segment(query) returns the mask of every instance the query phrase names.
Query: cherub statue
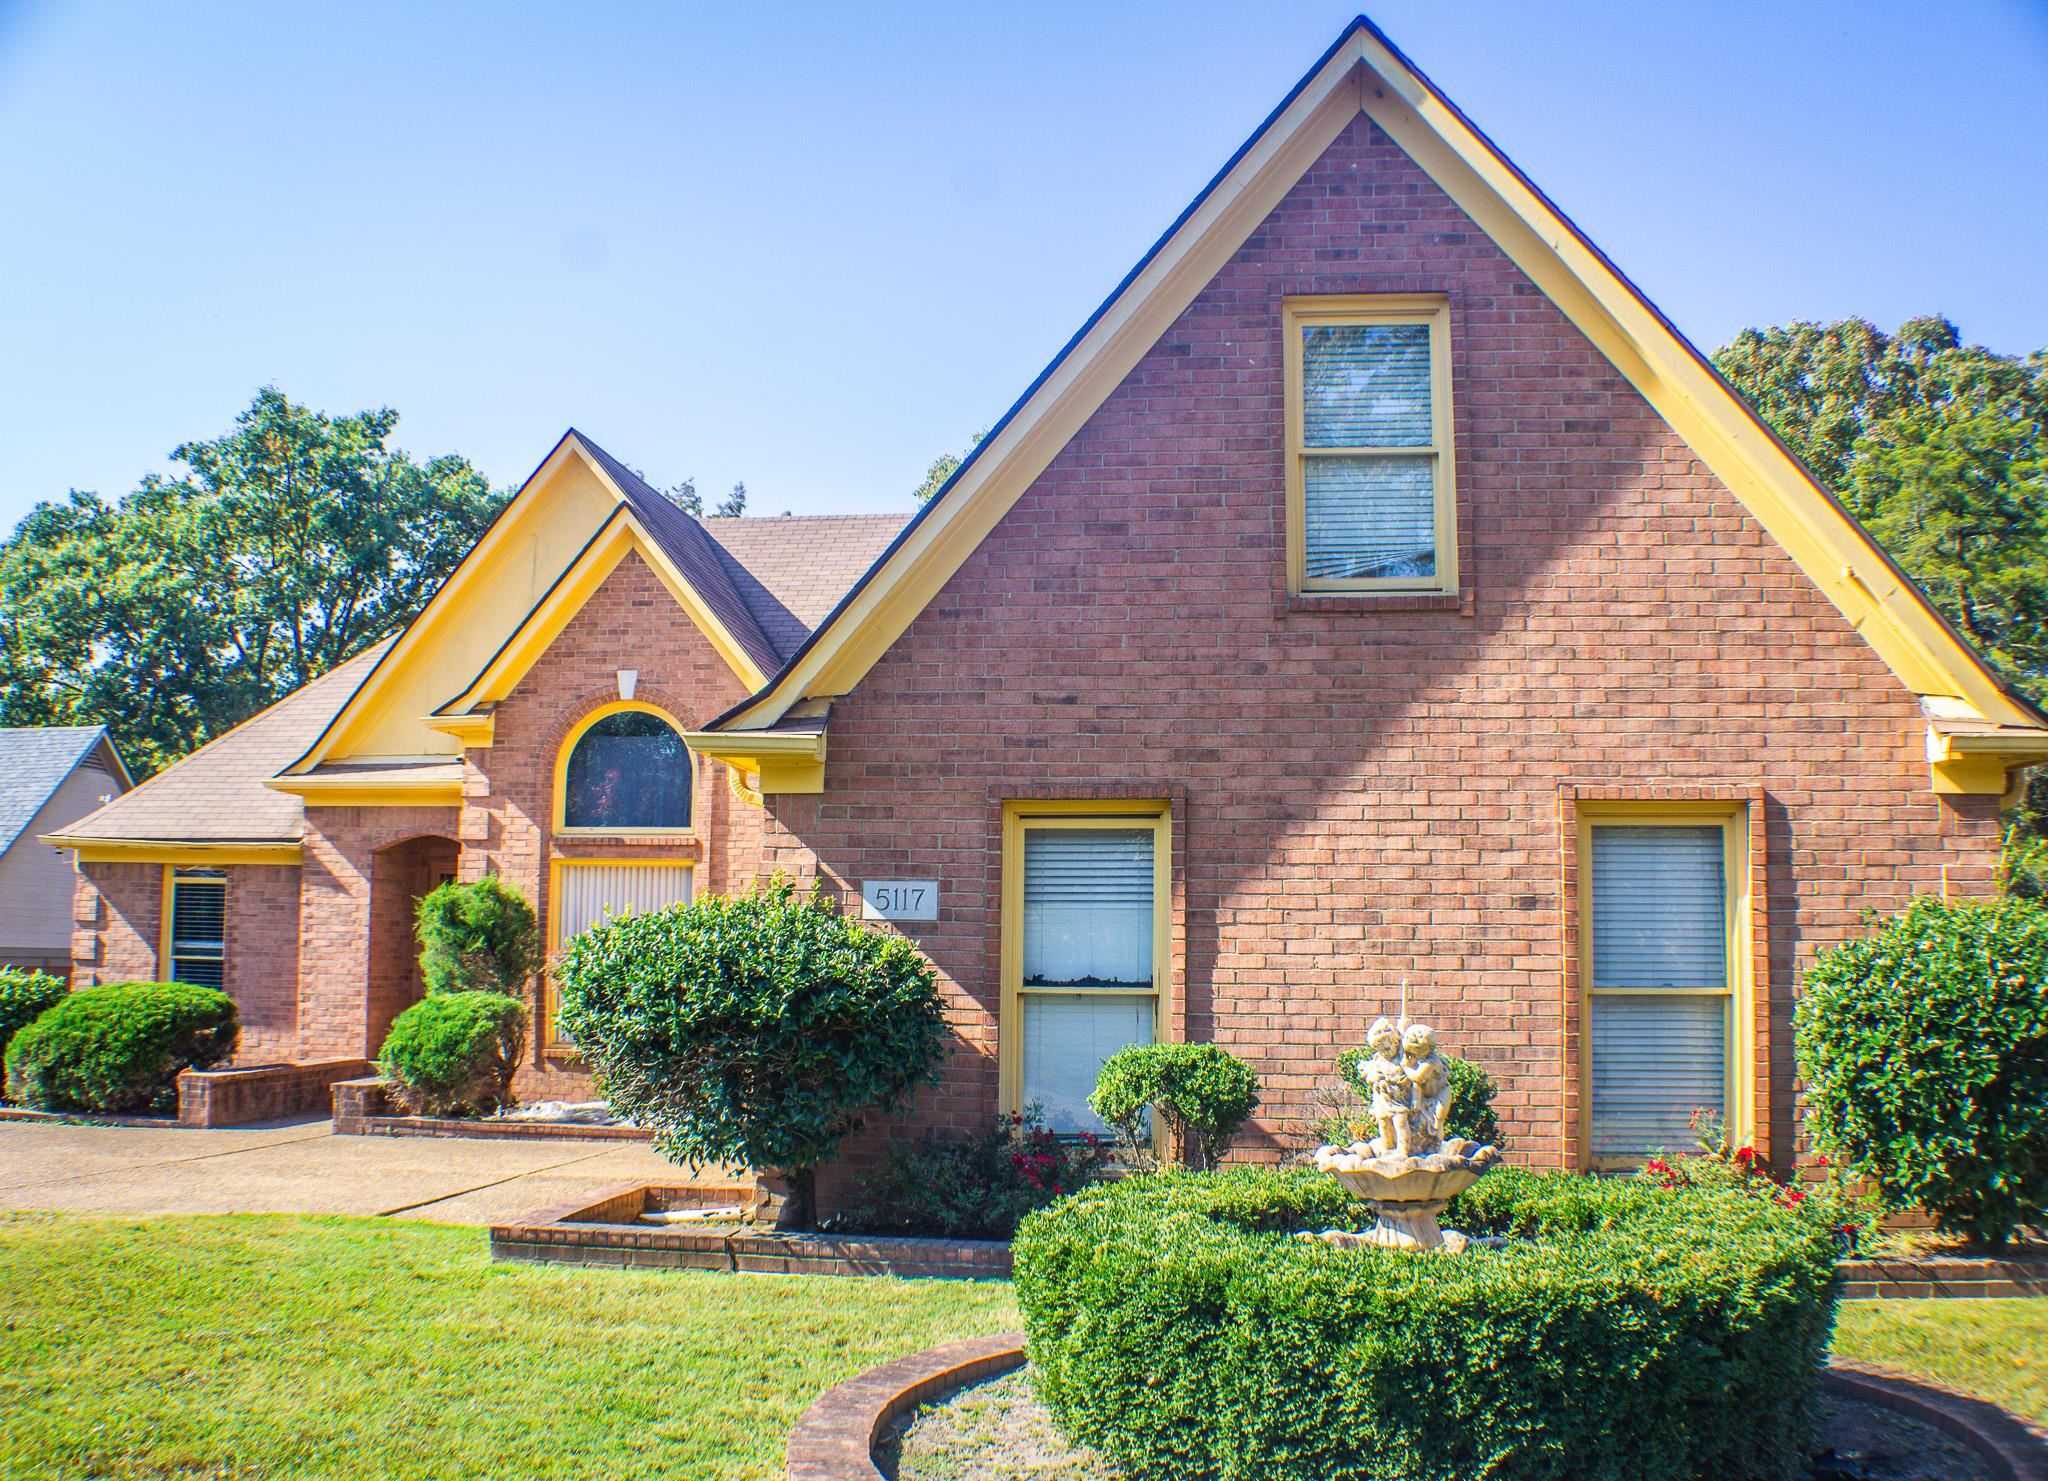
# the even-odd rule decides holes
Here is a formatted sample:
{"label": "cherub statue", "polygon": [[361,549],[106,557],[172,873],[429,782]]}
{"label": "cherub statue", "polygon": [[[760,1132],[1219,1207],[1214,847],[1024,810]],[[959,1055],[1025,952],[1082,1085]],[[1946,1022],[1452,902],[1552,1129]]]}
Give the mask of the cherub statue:
{"label": "cherub statue", "polygon": [[1415,1101],[1413,1086],[1402,1062],[1402,1033],[1392,1021],[1383,1017],[1373,1023],[1366,1039],[1374,1055],[1360,1066],[1357,1075],[1370,1096],[1370,1113],[1379,1127],[1379,1136],[1371,1146],[1373,1156],[1408,1155]]}
{"label": "cherub statue", "polygon": [[1437,1051],[1434,1030],[1420,1023],[1408,1026],[1402,1037],[1402,1073],[1412,1095],[1410,1138],[1418,1155],[1426,1155],[1441,1149],[1445,1120],[1453,1098],[1447,1064]]}

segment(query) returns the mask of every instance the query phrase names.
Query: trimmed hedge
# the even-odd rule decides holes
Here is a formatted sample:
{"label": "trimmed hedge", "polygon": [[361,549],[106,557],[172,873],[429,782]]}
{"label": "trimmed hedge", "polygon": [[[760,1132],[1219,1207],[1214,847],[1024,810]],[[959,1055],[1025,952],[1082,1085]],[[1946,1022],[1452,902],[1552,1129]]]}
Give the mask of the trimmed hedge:
{"label": "trimmed hedge", "polygon": [[1149,1114],[1159,1112],[1185,1166],[1204,1171],[1217,1165],[1237,1131],[1259,1105],[1259,1081],[1251,1067],[1217,1044],[1184,1042],[1132,1045],[1115,1052],[1103,1064],[1089,1102],[1091,1109],[1117,1131],[1120,1142],[1134,1153],[1149,1149]]}
{"label": "trimmed hedge", "polygon": [[1295,1230],[1361,1226],[1367,1216],[1329,1175],[1303,1169],[1244,1169],[1209,1175],[1171,1173],[1092,1188],[1024,1221],[1014,1244],[1015,1278],[1039,1393],[1065,1431],[1118,1462],[1133,1481],[1459,1481],[1673,1481],[1786,1478],[1801,1473],[1813,1399],[1833,1322],[1835,1246],[1823,1221],[1724,1189],[1666,1190],[1642,1183],[1499,1170],[1454,1203],[1444,1221],[1472,1233],[1517,1235],[1514,1243],[1452,1255],[1340,1250],[1290,1237]]}
{"label": "trimmed hedge", "polygon": [[487,1115],[510,1103],[510,1085],[522,1058],[525,1041],[526,1008],[517,998],[486,991],[450,991],[428,996],[396,1017],[378,1058],[378,1071],[389,1082],[391,1098],[407,1113],[442,1116]]}
{"label": "trimmed hedge", "polygon": [[43,1110],[117,1113],[173,1109],[177,1103],[176,1079],[185,1068],[207,1069],[231,1057],[239,1038],[235,1003],[221,991],[179,982],[130,982],[83,987],[69,993],[14,1036],[4,1055],[8,1098]]}
{"label": "trimmed hedge", "polygon": [[545,963],[535,910],[525,897],[494,874],[469,883],[446,882],[417,901],[415,933],[420,946],[419,963],[428,994],[483,990],[517,997]]}
{"label": "trimmed hedge", "polygon": [[16,1034],[63,998],[69,989],[62,979],[48,973],[11,967],[0,967],[0,1060]]}

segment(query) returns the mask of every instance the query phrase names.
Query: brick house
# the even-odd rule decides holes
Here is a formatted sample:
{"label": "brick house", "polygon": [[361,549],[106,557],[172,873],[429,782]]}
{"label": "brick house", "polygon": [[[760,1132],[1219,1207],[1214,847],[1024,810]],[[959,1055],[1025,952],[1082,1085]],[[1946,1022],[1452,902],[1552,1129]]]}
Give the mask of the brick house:
{"label": "brick house", "polygon": [[[224,982],[243,1004],[252,1059],[366,1055],[417,992],[410,905],[438,877],[498,873],[532,895],[552,943],[612,911],[740,886],[768,869],[817,880],[914,937],[940,969],[957,1039],[944,1083],[919,1101],[920,1121],[965,1127],[1030,1101],[1070,1128],[1102,1055],[1133,1039],[1214,1039],[1253,1061],[1266,1089],[1254,1144],[1270,1153],[1293,1132],[1333,1060],[1407,984],[1417,1012],[1495,1075],[1514,1152],[1535,1165],[1583,1166],[1684,1142],[1687,1115],[1709,1105],[1778,1162],[1794,1150],[1791,1002],[1801,964],[1876,906],[1991,887],[2002,797],[2048,749],[2048,719],[2015,698],[1666,320],[1377,30],[1361,18],[1338,40],[915,517],[691,520],[581,434],[565,436],[414,624],[66,833],[78,856],[76,980],[178,973],[181,901],[225,898]],[[575,1093],[588,1083],[540,984],[525,1094]]]}

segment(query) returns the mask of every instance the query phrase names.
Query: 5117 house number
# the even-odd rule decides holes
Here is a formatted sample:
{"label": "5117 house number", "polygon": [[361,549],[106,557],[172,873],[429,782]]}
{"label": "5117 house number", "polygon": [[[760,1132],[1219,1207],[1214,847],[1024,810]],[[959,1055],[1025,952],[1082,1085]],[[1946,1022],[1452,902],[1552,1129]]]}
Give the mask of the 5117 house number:
{"label": "5117 house number", "polygon": [[938,919],[938,880],[878,880],[862,882],[863,914],[865,918],[898,921],[928,921]]}

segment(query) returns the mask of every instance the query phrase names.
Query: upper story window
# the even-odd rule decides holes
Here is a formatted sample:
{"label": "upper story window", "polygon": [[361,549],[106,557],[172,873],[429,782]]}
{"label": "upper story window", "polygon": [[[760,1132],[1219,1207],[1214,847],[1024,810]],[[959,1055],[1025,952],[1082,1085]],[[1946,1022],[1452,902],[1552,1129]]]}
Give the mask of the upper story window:
{"label": "upper story window", "polygon": [[1447,303],[1435,295],[1300,297],[1283,304],[1286,351],[1288,534],[1291,590],[1303,593],[1456,592],[1457,585]]}
{"label": "upper story window", "polygon": [[681,831],[691,827],[693,761],[672,719],[648,707],[619,705],[601,710],[565,743],[558,782],[559,830],[592,832]]}

